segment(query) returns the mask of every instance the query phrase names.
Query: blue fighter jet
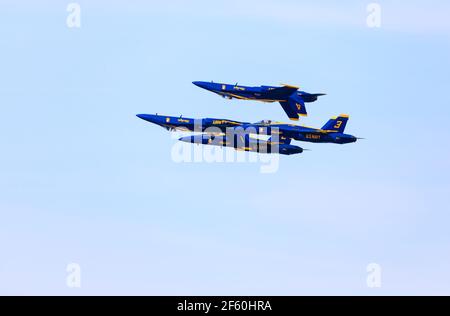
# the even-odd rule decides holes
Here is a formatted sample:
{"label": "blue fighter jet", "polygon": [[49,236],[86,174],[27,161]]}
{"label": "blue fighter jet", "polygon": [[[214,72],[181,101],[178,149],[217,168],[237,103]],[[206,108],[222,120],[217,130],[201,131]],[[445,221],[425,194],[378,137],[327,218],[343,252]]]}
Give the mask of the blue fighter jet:
{"label": "blue fighter jet", "polygon": [[178,140],[185,142],[198,144],[218,146],[227,147],[231,147],[237,150],[271,154],[269,153],[276,153],[286,155],[298,154],[303,152],[303,148],[290,144],[290,139],[284,139],[280,141],[276,141],[272,140],[272,137],[267,140],[263,140],[258,138],[253,137],[249,134],[242,134],[239,133],[230,135],[228,134],[212,135],[210,134],[194,135],[182,137]]}
{"label": "blue fighter jet", "polygon": [[[291,140],[294,140],[317,143],[327,143],[344,144],[356,142],[358,138],[352,135],[346,134],[344,132],[349,116],[344,114],[331,118],[321,129],[265,120],[254,123],[242,122],[225,119],[205,118],[201,119],[145,114],[138,114],[137,116],[144,120],[158,125],[170,131],[178,130],[202,133],[203,134],[184,137],[178,139],[181,141],[200,144],[233,147],[239,150],[252,151],[264,153],[276,153],[288,155],[302,153],[303,149],[297,146],[291,145]],[[268,135],[271,137],[267,141],[254,137],[258,135]]]}
{"label": "blue fighter jet", "polygon": [[314,102],[320,96],[326,95],[321,93],[315,94],[311,94],[303,91],[299,91],[299,87],[288,85],[284,85],[280,87],[270,86],[249,87],[236,84],[234,85],[210,82],[194,81],[193,84],[202,88],[220,95],[225,98],[231,99],[254,100],[265,102],[279,102],[289,118],[292,120],[298,120],[299,116],[307,116],[307,113],[305,103]]}

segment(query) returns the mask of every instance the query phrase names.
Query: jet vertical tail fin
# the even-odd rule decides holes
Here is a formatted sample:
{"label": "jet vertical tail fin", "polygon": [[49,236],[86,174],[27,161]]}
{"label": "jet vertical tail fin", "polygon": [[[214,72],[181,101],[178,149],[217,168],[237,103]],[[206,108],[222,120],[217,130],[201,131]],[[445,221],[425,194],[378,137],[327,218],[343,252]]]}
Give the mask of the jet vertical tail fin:
{"label": "jet vertical tail fin", "polygon": [[297,94],[293,94],[293,95],[289,97],[287,101],[281,101],[280,103],[282,107],[288,116],[291,120],[298,120],[300,115],[301,116],[307,116],[307,112],[306,110],[305,103],[302,97],[298,96]]}
{"label": "jet vertical tail fin", "polygon": [[322,128],[322,130],[332,131],[342,133],[344,132],[345,128],[349,118],[349,115],[345,114],[341,114],[341,115],[331,118]]}

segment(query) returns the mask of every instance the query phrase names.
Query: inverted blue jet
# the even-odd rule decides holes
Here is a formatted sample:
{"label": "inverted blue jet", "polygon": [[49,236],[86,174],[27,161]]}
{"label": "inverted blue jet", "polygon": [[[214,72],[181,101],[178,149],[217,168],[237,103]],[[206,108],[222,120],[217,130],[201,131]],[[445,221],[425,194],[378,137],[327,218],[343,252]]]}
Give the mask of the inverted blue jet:
{"label": "inverted blue jet", "polygon": [[274,141],[272,137],[267,140],[263,140],[244,133],[244,134],[235,133],[230,135],[226,134],[214,135],[210,134],[194,135],[182,137],[178,140],[185,142],[199,144],[234,148],[235,150],[271,154],[293,155],[298,154],[303,152],[303,148],[290,144],[290,139],[284,139],[280,141]]}
{"label": "inverted blue jet", "polygon": [[299,90],[299,87],[288,85],[284,85],[280,87],[270,86],[248,87],[249,86],[234,85],[210,82],[194,81],[193,84],[207,90],[218,94],[225,98],[231,99],[254,100],[265,102],[279,102],[289,118],[292,120],[299,120],[299,116],[307,116],[307,113],[305,103],[314,102],[320,96],[326,95],[321,93],[316,94],[312,94]]}

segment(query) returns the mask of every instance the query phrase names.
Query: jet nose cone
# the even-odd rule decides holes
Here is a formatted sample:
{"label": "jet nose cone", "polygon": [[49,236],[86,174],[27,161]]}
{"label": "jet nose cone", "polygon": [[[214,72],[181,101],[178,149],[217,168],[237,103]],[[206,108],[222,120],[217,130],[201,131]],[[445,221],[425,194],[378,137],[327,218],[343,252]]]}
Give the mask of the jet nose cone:
{"label": "jet nose cone", "polygon": [[180,138],[177,140],[184,142],[192,143],[193,142],[192,137],[193,136],[185,136]]}
{"label": "jet nose cone", "polygon": [[136,116],[139,118],[149,122],[156,123],[158,121],[157,118],[158,116],[157,115],[145,114],[137,114]]}
{"label": "jet nose cone", "polygon": [[145,114],[136,114],[137,117],[141,119],[144,119],[145,121]]}
{"label": "jet nose cone", "polygon": [[137,114],[136,116],[141,119],[148,121],[152,121],[152,115],[146,114]]}
{"label": "jet nose cone", "polygon": [[208,89],[210,87],[208,82],[197,81],[193,81],[192,83],[197,86],[204,89]]}

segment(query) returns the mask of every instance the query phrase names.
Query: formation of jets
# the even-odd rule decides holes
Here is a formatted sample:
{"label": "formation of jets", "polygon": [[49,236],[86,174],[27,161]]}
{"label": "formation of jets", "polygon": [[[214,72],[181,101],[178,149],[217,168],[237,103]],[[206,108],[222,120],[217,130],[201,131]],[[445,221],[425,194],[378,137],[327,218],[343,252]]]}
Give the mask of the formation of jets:
{"label": "formation of jets", "polygon": [[[243,122],[225,119],[209,118],[199,119],[148,114],[136,114],[139,118],[162,127],[170,131],[178,130],[196,133],[189,136],[181,137],[180,141],[197,144],[230,147],[238,150],[262,153],[273,153],[287,155],[303,153],[303,148],[291,144],[292,140],[316,143],[327,143],[344,144],[356,142],[358,138],[352,135],[343,133],[350,116],[343,114],[332,118],[321,128],[315,128],[286,123],[264,120],[255,123]],[[233,99],[254,100],[265,102],[279,102],[289,118],[297,121],[300,115],[307,116],[305,103],[316,101],[318,97],[325,94],[313,94],[302,91],[297,87],[286,85],[279,87],[268,86],[250,87],[210,82],[204,82],[194,81],[193,84],[227,98]],[[261,136],[268,136],[268,139],[261,139]]]}

